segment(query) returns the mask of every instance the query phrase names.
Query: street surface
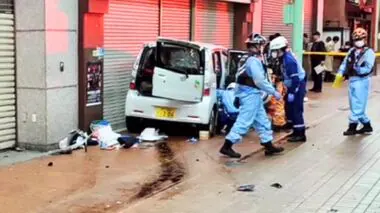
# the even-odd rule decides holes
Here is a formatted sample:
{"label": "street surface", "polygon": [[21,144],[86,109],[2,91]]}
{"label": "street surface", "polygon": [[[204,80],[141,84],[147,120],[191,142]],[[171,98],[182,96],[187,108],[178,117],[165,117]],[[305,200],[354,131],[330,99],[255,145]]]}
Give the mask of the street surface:
{"label": "street surface", "polygon": [[[187,137],[171,136],[167,145],[163,145],[158,148],[136,149],[113,151],[102,151],[95,147],[91,148],[87,154],[82,150],[76,151],[73,155],[48,157],[0,168],[0,212],[14,213],[23,212],[64,212],[87,213],[110,212],[141,213],[213,213],[242,212],[256,213],[359,212],[380,212],[380,78],[375,78],[368,113],[372,120],[375,131],[371,136],[342,137],[342,132],[347,128],[349,108],[346,89],[332,90],[331,85],[326,85],[323,94],[308,94],[310,101],[305,104],[307,125],[311,128],[307,131],[308,142],[303,144],[290,144],[280,141],[286,148],[285,154],[265,158],[254,132],[235,148],[244,155],[249,155],[242,163],[219,156],[218,151],[223,141],[223,137],[218,137],[208,141],[201,141],[196,144],[186,143]],[[245,184],[255,184],[254,192],[238,192],[235,188]],[[275,183],[279,183],[283,188],[270,187]],[[281,138],[286,133],[280,133],[275,138]]]}

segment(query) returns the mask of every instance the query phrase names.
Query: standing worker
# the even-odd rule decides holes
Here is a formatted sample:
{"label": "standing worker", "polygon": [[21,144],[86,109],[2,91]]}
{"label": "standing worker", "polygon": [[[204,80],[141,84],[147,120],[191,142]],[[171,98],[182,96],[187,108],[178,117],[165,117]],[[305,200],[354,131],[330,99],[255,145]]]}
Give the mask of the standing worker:
{"label": "standing worker", "polygon": [[287,93],[285,109],[286,109],[286,114],[288,121],[293,128],[293,133],[288,140],[290,142],[306,142],[305,128],[304,119],[303,115],[304,109],[303,105],[306,92],[306,75],[304,70],[301,65],[296,59],[291,52],[287,51],[288,47],[288,43],[285,37],[281,36],[273,40],[270,44],[270,48],[272,52],[272,57],[276,58],[278,57],[284,68],[283,74],[284,82],[287,88]]}
{"label": "standing worker", "polygon": [[[310,56],[311,62],[311,69],[312,79],[314,82],[313,88],[309,91],[318,93],[322,92],[323,77],[322,76],[323,73],[317,73],[314,68],[320,65],[323,65],[325,60],[325,56],[323,55],[312,55]],[[326,49],[324,43],[321,39],[321,34],[318,32],[314,32],[313,37],[314,41],[311,48],[311,52],[326,52]]]}
{"label": "standing worker", "polygon": [[[349,126],[348,130],[344,132],[344,136],[351,136],[357,134],[362,134],[371,133],[373,130],[369,119],[366,114],[367,103],[370,90],[370,78],[375,61],[375,54],[373,50],[366,45],[366,40],[369,34],[362,28],[358,28],[353,31],[352,37],[354,42],[354,47],[349,50],[348,54],[341,65],[336,79],[343,79],[343,76],[349,79],[349,98],[351,114],[349,120]],[[359,123],[363,124],[363,128],[356,130]]]}
{"label": "standing worker", "polygon": [[247,134],[252,125],[260,137],[261,145],[265,147],[265,154],[270,155],[284,151],[283,147],[277,147],[272,144],[273,136],[273,132],[271,128],[271,124],[266,113],[261,95],[261,91],[264,91],[269,94],[275,96],[278,100],[282,98],[281,96],[268,81],[266,75],[262,59],[262,52],[263,46],[266,42],[266,39],[262,36],[258,34],[251,34],[246,42],[249,54],[243,66],[242,65],[238,71],[237,80],[236,96],[239,103],[239,114],[236,121],[228,135],[226,137],[224,145],[220,150],[220,153],[232,158],[239,158],[242,156],[232,149],[232,145],[241,141],[243,135]]}

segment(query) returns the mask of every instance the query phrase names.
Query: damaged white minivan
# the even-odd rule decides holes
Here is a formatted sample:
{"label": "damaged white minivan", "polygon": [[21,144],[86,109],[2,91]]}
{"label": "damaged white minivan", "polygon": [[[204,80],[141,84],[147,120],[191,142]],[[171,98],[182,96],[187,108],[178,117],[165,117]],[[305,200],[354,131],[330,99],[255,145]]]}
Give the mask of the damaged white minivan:
{"label": "damaged white minivan", "polygon": [[126,121],[127,129],[131,132],[138,132],[142,130],[143,120],[157,120],[182,123],[195,124],[199,129],[209,131],[211,136],[215,135],[217,122],[217,103],[216,92],[217,88],[224,88],[227,59],[227,49],[223,47],[210,44],[206,44],[165,38],[159,38],[156,43],[146,44],[135,62],[132,73],[132,79],[126,100]]}

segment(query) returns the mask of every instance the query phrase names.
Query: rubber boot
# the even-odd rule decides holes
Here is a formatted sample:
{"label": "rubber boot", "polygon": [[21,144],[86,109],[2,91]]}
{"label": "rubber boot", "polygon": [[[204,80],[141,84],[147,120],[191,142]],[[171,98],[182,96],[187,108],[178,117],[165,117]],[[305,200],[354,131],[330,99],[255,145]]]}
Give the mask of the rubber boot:
{"label": "rubber boot", "polygon": [[299,131],[293,130],[293,132],[291,136],[289,137],[288,142],[294,143],[305,142],[307,141],[306,134],[305,136],[305,131],[303,130],[304,131]]}
{"label": "rubber boot", "polygon": [[231,141],[227,140],[225,140],[225,142],[221,149],[220,148],[220,153],[227,156],[231,158],[240,158],[241,156],[242,155],[238,153],[233,150],[232,147],[233,143]]}
{"label": "rubber boot", "polygon": [[270,143],[262,143],[261,145],[265,147],[265,155],[269,156],[274,154],[283,152],[284,150],[285,149],[281,147],[277,147],[272,144],[272,142],[268,142]]}
{"label": "rubber boot", "polygon": [[357,134],[357,128],[358,124],[356,123],[351,123],[350,125],[349,123],[349,128],[342,134],[345,136],[352,136]]}
{"label": "rubber boot", "polygon": [[373,132],[373,129],[370,122],[363,124],[363,127],[361,129],[357,131],[357,134],[369,134]]}

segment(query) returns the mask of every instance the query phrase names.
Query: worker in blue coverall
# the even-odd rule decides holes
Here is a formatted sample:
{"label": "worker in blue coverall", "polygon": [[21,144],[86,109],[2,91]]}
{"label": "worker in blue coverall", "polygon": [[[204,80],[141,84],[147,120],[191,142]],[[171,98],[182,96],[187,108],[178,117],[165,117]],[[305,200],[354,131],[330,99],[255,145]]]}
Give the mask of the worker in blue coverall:
{"label": "worker in blue coverall", "polygon": [[218,100],[220,100],[222,106],[222,112],[219,113],[220,123],[224,128],[224,125],[226,125],[226,129],[225,130],[227,135],[229,133],[231,129],[237,118],[239,111],[238,107],[235,106],[234,102],[236,97],[235,93],[236,83],[231,83],[227,86],[227,90],[219,89],[217,91],[217,96]]}
{"label": "worker in blue coverall", "polygon": [[237,81],[236,96],[239,103],[239,112],[238,117],[231,130],[225,139],[225,143],[220,150],[220,153],[231,158],[239,158],[242,156],[233,150],[232,145],[242,141],[242,136],[246,135],[251,127],[253,126],[260,138],[261,145],[265,147],[265,155],[271,155],[282,152],[284,149],[281,147],[277,147],[272,144],[273,136],[273,132],[271,128],[271,123],[264,108],[261,91],[264,91],[278,99],[282,98],[281,96],[269,82],[266,77],[266,72],[262,60],[262,50],[266,40],[264,37],[258,34],[251,34],[246,42],[249,54],[249,57],[245,58],[246,61],[243,64],[239,69],[237,75]]}
{"label": "worker in blue coverall", "polygon": [[306,75],[304,70],[301,65],[296,59],[291,52],[288,51],[288,42],[285,37],[281,36],[274,39],[270,44],[271,54],[273,58],[279,58],[283,68],[283,75],[284,83],[287,89],[287,94],[285,98],[286,102],[285,107],[286,114],[288,121],[288,123],[292,126],[293,132],[288,140],[290,142],[306,142],[305,127],[303,112],[304,112],[304,99],[306,92]]}
{"label": "worker in blue coverall", "polygon": [[[339,69],[337,78],[343,78],[343,76],[349,79],[349,99],[351,114],[349,120],[349,128],[343,134],[346,136],[350,136],[358,134],[363,134],[372,133],[373,129],[371,125],[370,120],[366,114],[366,112],[370,88],[371,75],[375,61],[375,54],[373,50],[366,45],[366,40],[368,36],[367,31],[362,28],[358,28],[353,31],[352,37],[354,42],[354,47],[350,49]],[[357,129],[359,122],[364,126],[358,131]]]}

